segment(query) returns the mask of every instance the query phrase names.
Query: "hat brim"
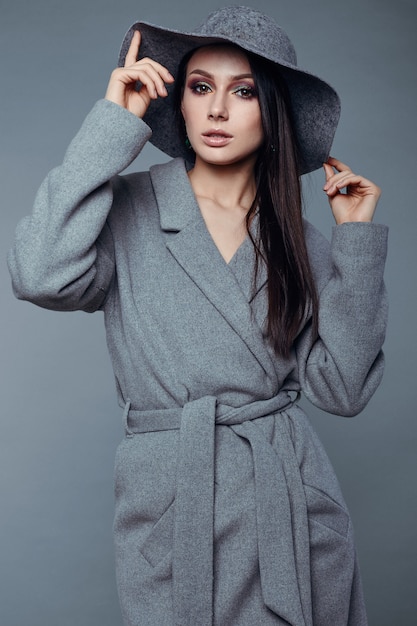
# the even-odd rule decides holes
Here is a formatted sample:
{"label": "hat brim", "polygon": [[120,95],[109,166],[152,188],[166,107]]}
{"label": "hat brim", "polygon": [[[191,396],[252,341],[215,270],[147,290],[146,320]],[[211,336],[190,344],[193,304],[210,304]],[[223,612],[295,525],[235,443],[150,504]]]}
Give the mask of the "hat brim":
{"label": "hat brim", "polygon": [[[321,167],[328,158],[340,115],[340,100],[335,90],[327,83],[318,77],[285,61],[261,54],[246,42],[242,42],[232,36],[225,37],[182,32],[153,25],[146,22],[135,22],[126,33],[120,51],[118,64],[122,67],[134,33],[138,29],[141,34],[141,42],[138,60],[148,57],[165,66],[176,79],[179,62],[188,52],[201,46],[219,43],[230,43],[236,45],[242,49],[272,61],[279,67],[287,83],[291,100],[295,132],[301,157],[300,174],[311,172]],[[167,85],[168,97],[152,100],[143,119],[152,129],[151,143],[171,157],[181,157],[190,162],[190,152],[180,141],[175,115],[172,85]]]}

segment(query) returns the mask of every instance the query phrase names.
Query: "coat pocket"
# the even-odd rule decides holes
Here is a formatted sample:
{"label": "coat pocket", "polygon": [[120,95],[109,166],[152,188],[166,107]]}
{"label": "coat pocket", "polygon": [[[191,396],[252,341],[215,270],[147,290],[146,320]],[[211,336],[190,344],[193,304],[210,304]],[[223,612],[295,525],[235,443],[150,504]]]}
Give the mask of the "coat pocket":
{"label": "coat pocket", "polygon": [[142,545],[140,549],[141,554],[148,562],[151,566],[156,567],[167,555],[172,550],[174,521],[175,499],[169,506],[152,528],[149,534]]}
{"label": "coat pocket", "polygon": [[347,537],[349,531],[350,519],[348,512],[341,506],[326,494],[315,487],[304,485],[308,514],[309,522],[318,524],[331,530],[345,538]]}
{"label": "coat pocket", "polygon": [[325,493],[313,487],[305,486],[308,515],[308,524],[310,547],[310,567],[313,623],[322,626],[346,626],[349,620],[349,610],[355,557],[351,524],[348,512]]}

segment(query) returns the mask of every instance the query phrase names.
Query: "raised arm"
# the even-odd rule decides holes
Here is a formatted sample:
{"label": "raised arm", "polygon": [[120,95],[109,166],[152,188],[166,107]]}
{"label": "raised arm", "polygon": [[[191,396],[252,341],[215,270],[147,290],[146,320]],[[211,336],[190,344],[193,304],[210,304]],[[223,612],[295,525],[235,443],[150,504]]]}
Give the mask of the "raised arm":
{"label": "raised arm", "polygon": [[[105,99],[98,102],[87,117],[81,129],[69,146],[62,165],[51,171],[38,192],[32,214],[22,220],[17,229],[15,242],[8,259],[15,293],[19,298],[29,300],[42,307],[60,310],[81,309],[91,311],[98,309],[105,298],[114,273],[112,237],[105,220],[113,204],[113,191],[112,178],[123,170],[132,162],[151,135],[149,127],[140,119],[152,98],[166,95],[162,87],[164,80],[172,81],[165,69],[149,60],[133,62],[139,52],[140,36],[136,35],[132,41],[125,68],[119,68],[112,73]],[[139,79],[143,85],[140,91],[135,91],[134,85]]]}
{"label": "raised arm", "polygon": [[388,308],[383,276],[387,247],[388,227],[371,223],[381,191],[374,183],[353,173],[347,165],[331,158],[325,166],[326,180],[324,190],[328,196],[337,224],[334,228],[330,249],[318,234],[312,234],[312,256],[316,271],[320,278],[319,309],[319,338],[313,342],[310,327],[305,328],[297,343],[297,353],[301,386],[306,396],[316,405],[329,412],[346,416],[355,415],[363,409],[379,384],[383,373],[384,360],[381,349],[385,336]]}

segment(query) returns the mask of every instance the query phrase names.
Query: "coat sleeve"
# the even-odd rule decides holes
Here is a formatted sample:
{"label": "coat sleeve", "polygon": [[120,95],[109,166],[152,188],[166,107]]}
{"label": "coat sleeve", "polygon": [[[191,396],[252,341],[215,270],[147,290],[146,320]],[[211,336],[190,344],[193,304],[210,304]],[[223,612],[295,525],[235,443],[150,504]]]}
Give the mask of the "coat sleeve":
{"label": "coat sleeve", "polygon": [[135,158],[151,135],[149,127],[141,120],[121,107],[107,100],[99,100],[88,115],[80,130],[69,146],[62,164],[50,172],[38,191],[32,213],[18,224],[13,247],[8,255],[8,263],[15,295],[20,299],[28,300],[45,308],[57,310],[83,310],[91,312],[99,308],[104,301],[114,273],[114,260],[112,238],[106,220],[113,202],[113,191],[112,178],[126,168]]}
{"label": "coat sleeve", "polygon": [[338,415],[351,416],[358,414],[366,405],[381,381],[384,364],[382,346],[385,336],[388,308],[383,276],[386,254],[388,230],[386,226],[370,223],[347,223],[334,227],[330,249],[324,238],[313,246],[313,266],[318,277],[319,297],[319,337],[312,342],[311,325],[307,326],[297,341],[296,350],[301,388],[307,398],[315,405],[324,410]]}

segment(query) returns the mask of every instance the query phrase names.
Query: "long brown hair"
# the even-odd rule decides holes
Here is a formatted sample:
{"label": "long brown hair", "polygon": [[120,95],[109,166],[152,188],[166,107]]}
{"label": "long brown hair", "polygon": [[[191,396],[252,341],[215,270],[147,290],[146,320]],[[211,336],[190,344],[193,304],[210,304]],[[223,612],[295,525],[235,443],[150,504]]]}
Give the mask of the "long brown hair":
{"label": "long brown hair", "polygon": [[287,357],[301,326],[311,307],[313,334],[317,337],[318,327],[318,297],[310,265],[304,234],[299,157],[291,116],[291,103],[285,79],[275,65],[253,55],[248,55],[258,95],[265,140],[255,165],[256,196],[247,215],[247,226],[258,207],[260,224],[258,241],[253,241],[257,254],[257,264],[261,256],[266,263],[268,275],[268,323],[267,330],[276,352]]}
{"label": "long brown hair", "polygon": [[[318,297],[309,261],[304,233],[298,148],[295,139],[291,117],[291,103],[284,77],[274,64],[246,52],[252,70],[260,107],[264,134],[264,143],[259,153],[255,167],[256,195],[246,218],[248,232],[256,251],[255,277],[261,260],[266,264],[268,280],[268,306],[267,333],[277,354],[285,357],[289,356],[291,348],[303,322],[311,310],[313,334],[317,337],[318,327]],[[187,65],[195,49],[182,58],[179,68],[175,88],[176,109],[181,137],[186,140],[185,126],[180,111]],[[255,238],[251,234],[249,226],[255,212],[259,212],[259,230]]]}

